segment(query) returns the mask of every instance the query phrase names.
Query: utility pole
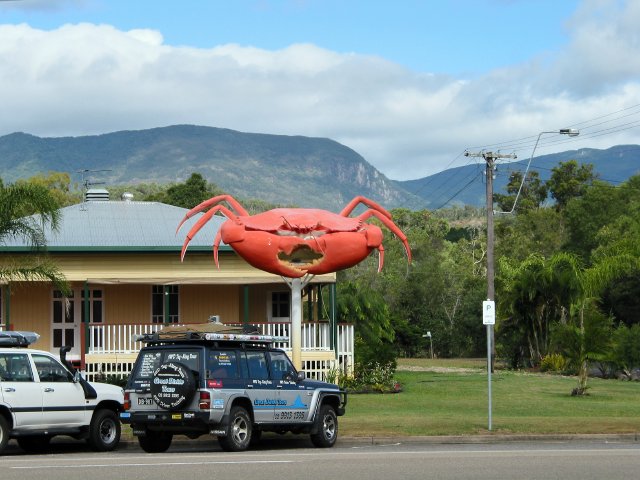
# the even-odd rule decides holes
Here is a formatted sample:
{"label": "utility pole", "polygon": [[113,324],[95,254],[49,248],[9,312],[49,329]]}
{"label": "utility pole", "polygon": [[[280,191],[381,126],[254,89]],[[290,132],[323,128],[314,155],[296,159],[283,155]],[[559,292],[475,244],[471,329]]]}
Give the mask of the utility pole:
{"label": "utility pole", "polygon": [[[518,157],[514,154],[502,154],[490,152],[484,152],[472,153],[467,151],[464,156],[471,157],[483,157],[486,163],[486,199],[487,221],[487,299],[491,301],[495,301],[495,291],[494,280],[495,276],[494,255],[494,221],[493,198],[493,174],[495,167],[495,161],[499,159],[515,159]],[[491,361],[488,367],[493,373],[494,368],[495,358],[494,325],[488,325],[491,350]]]}

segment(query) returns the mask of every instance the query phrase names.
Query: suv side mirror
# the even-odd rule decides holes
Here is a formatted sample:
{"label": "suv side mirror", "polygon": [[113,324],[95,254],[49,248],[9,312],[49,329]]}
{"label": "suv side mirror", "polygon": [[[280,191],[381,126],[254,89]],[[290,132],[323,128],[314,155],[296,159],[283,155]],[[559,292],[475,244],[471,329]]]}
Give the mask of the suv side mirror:
{"label": "suv side mirror", "polygon": [[304,371],[299,371],[297,375],[297,382],[300,382],[306,379],[306,375]]}

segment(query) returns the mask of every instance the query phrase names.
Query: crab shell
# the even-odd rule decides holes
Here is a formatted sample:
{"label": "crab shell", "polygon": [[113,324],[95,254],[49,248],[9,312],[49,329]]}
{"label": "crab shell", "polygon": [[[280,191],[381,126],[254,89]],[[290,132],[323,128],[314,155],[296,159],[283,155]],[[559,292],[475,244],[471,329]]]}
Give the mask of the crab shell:
{"label": "crab shell", "polygon": [[[252,266],[268,272],[287,277],[296,278],[309,274],[324,274],[348,268],[362,261],[376,248],[383,254],[382,240],[384,235],[378,226],[364,223],[357,218],[346,217],[323,210],[311,209],[275,209],[253,216],[240,216],[233,220],[229,219],[221,226],[220,237],[223,242],[229,245]],[[214,251],[216,258],[219,241],[215,243]]]}
{"label": "crab shell", "polygon": [[[186,235],[181,254],[183,260],[190,241],[217,212],[227,217],[215,237],[213,246],[215,263],[219,267],[218,256],[221,240],[229,245],[246,261],[253,266],[267,272],[291,278],[298,278],[308,274],[324,274],[348,268],[362,261],[376,248],[379,252],[378,272],[382,269],[384,261],[383,234],[379,227],[363,222],[368,218],[375,217],[398,237],[404,246],[410,264],[411,252],[407,238],[391,218],[391,214],[380,205],[366,197],[358,196],[351,200],[339,214],[317,209],[293,208],[278,208],[252,216],[230,195],[222,194],[205,201],[188,211],[178,226],[177,232],[188,219],[199,213],[204,213]],[[354,218],[348,216],[361,203],[369,209]],[[231,208],[226,207],[223,202],[227,203]]]}

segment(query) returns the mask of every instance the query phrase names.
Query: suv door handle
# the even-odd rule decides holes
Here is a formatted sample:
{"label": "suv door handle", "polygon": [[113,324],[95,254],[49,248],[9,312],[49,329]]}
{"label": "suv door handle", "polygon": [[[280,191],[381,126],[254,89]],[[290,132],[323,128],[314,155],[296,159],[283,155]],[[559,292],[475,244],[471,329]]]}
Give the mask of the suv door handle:
{"label": "suv door handle", "polygon": [[11,393],[16,391],[15,388],[11,387],[8,387],[4,389],[4,392]]}
{"label": "suv door handle", "polygon": [[54,388],[48,387],[44,389],[44,392],[53,392],[56,390],[52,389]]}

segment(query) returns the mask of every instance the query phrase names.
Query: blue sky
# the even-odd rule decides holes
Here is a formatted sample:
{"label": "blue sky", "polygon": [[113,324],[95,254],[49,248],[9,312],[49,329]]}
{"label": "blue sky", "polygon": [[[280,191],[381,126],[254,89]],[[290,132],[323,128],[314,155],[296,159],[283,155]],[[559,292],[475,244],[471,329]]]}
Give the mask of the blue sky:
{"label": "blue sky", "polygon": [[57,0],[0,1],[0,63],[2,67],[0,97],[5,112],[0,118],[0,135],[21,131],[41,136],[73,136],[187,123],[264,133],[329,137],[354,149],[389,178],[402,180],[418,178],[472,161],[460,154],[466,150],[496,149],[528,159],[539,132],[567,127],[581,128],[581,136],[570,139],[545,134],[536,154],[583,148],[603,148],[622,143],[637,143],[640,123],[640,2],[617,0],[285,0],[185,1]]}
{"label": "blue sky", "polygon": [[541,51],[552,51],[569,40],[563,23],[576,8],[577,0],[399,0],[240,0],[160,1],[86,0],[73,2],[48,1],[26,2],[35,4],[33,8],[5,8],[2,17],[3,22],[14,23],[26,22],[35,27],[51,30],[63,24],[85,22],[110,24],[122,30],[148,28],[161,31],[166,44],[206,48],[229,43],[278,50],[295,43],[312,43],[320,47],[337,52],[380,56],[416,71],[457,74],[480,72],[526,60]]}

